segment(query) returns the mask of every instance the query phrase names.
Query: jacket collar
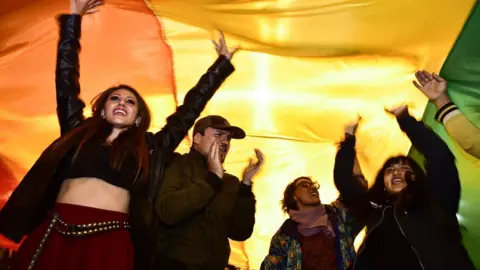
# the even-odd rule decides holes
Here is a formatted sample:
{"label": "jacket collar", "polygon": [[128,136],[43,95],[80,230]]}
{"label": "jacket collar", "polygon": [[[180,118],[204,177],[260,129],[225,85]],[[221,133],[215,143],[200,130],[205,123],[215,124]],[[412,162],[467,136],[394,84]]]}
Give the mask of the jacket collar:
{"label": "jacket collar", "polygon": [[192,159],[194,162],[200,165],[205,168],[207,168],[207,158],[203,156],[200,152],[192,148],[191,148],[189,153],[188,154]]}

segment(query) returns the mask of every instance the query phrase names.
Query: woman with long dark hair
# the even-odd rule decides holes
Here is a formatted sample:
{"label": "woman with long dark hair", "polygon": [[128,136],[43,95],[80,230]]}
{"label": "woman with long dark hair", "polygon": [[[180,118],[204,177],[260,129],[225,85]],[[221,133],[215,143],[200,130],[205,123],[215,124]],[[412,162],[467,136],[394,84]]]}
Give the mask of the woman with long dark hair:
{"label": "woman with long dark hair", "polygon": [[411,157],[399,156],[389,158],[381,168],[372,187],[366,193],[357,181],[352,180],[355,152],[355,131],[359,121],[346,126],[345,131],[345,139],[340,145],[335,162],[334,177],[336,186],[344,200],[344,203],[357,220],[367,226],[367,234],[357,254],[353,269],[426,270],[449,270],[454,269],[471,270],[475,269],[463,245],[458,221],[456,217],[460,198],[460,183],[454,157],[446,144],[431,130],[410,115],[406,106],[400,106],[388,112],[395,115],[400,127],[410,139],[413,146],[424,155],[426,172]]}
{"label": "woman with long dark hair", "polygon": [[80,98],[79,73],[80,28],[82,16],[94,12],[104,2],[100,0],[71,0],[71,14],[59,16],[60,32],[56,71],[57,111],[61,129],[61,137],[51,144],[42,154],[13,193],[0,213],[0,233],[16,242],[20,242],[24,236],[28,236],[13,259],[12,269],[134,269],[134,247],[135,242],[135,266],[139,269],[148,269],[150,262],[147,251],[152,250],[149,241],[155,222],[151,203],[157,193],[164,166],[217,89],[235,69],[229,61],[236,49],[229,51],[222,36],[216,47],[219,57],[197,84],[186,96],[183,105],[177,108],[176,112],[167,118],[167,124],[162,130],[154,134],[147,132],[150,124],[150,113],[146,102],[134,88],[126,85],[119,85],[106,90],[95,98],[92,105],[92,117],[85,119],[83,115],[84,103]]}

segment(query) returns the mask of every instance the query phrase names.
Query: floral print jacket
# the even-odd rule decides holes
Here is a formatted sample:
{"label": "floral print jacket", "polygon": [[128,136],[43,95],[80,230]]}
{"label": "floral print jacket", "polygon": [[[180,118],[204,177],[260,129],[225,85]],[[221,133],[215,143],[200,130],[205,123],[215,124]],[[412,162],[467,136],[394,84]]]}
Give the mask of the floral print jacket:
{"label": "floral print jacket", "polygon": [[[299,233],[297,229],[297,223],[288,218],[272,238],[268,254],[261,265],[261,270],[302,270],[302,253],[300,244]],[[354,242],[355,238],[362,228],[353,218],[347,211],[339,199],[330,204],[325,206],[331,223],[335,231],[336,239],[337,254],[341,254],[341,256],[337,256],[339,270],[346,270],[353,263],[355,256]]]}

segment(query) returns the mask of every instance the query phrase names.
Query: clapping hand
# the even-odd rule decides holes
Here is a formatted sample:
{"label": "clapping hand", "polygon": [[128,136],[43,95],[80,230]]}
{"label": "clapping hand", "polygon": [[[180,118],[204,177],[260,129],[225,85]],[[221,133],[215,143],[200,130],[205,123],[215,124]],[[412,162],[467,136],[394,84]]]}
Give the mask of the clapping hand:
{"label": "clapping hand", "polygon": [[255,163],[252,158],[250,159],[249,164],[244,170],[243,173],[243,182],[248,185],[251,185],[252,181],[252,178],[257,174],[263,163],[264,159],[263,153],[258,149],[255,149],[255,152],[257,160]]}

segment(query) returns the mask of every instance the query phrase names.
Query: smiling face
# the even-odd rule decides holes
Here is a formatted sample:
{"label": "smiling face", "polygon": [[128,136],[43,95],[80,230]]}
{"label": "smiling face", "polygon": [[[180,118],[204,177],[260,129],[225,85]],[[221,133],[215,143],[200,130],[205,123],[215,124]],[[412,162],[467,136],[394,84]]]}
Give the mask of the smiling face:
{"label": "smiling face", "polygon": [[387,167],[384,172],[384,185],[387,192],[394,195],[399,193],[403,191],[407,187],[410,180],[415,180],[415,176],[411,167],[407,162],[398,162],[400,163],[393,164]]}
{"label": "smiling face", "polygon": [[133,93],[125,89],[120,89],[111,93],[107,99],[104,105],[104,109],[105,117],[106,121],[115,126],[120,128],[132,126],[137,118],[138,110],[138,105],[137,99]]}
{"label": "smiling face", "polygon": [[295,183],[295,190],[294,197],[297,203],[298,209],[300,210],[314,206],[320,205],[319,188],[319,184],[307,178],[300,178]]}

